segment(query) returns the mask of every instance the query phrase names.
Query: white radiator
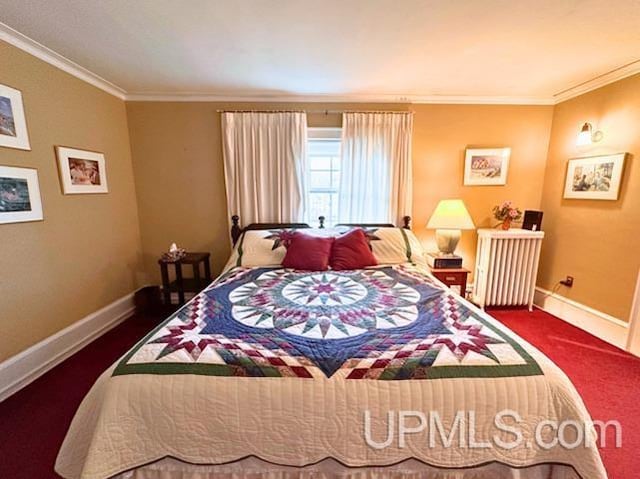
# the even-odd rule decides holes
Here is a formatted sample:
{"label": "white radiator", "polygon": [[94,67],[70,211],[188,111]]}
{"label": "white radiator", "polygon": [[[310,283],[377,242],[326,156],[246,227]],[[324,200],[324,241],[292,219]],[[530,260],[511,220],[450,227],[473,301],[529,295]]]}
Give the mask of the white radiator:
{"label": "white radiator", "polygon": [[473,290],[473,301],[481,307],[490,306],[506,306],[527,305],[531,311],[533,304],[540,252],[544,232],[518,229],[503,230],[493,229],[479,229],[478,234],[478,239],[474,285]]}

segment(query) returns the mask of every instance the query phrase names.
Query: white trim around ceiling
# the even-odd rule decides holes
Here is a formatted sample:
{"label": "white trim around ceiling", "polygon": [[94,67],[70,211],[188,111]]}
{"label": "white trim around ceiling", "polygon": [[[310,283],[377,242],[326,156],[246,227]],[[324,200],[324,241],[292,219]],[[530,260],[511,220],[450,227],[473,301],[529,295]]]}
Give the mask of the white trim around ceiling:
{"label": "white trim around ceiling", "polygon": [[554,95],[554,104],[557,104],[607,85],[631,76],[640,73],[640,60],[636,60],[620,67],[591,79],[580,84],[562,91]]}
{"label": "white trim around ceiling", "polygon": [[439,95],[391,95],[387,94],[303,95],[296,94],[272,96],[266,94],[262,95],[251,92],[244,94],[211,94],[203,93],[129,92],[105,79],[3,23],[0,21],[0,39],[74,76],[123,100],[130,101],[196,102],[311,102],[342,103],[346,102],[359,103],[404,103],[427,104],[484,104],[507,105],[553,105],[622,79],[640,72],[640,59],[560,92],[550,97]]}
{"label": "white trim around ceiling", "polygon": [[1,22],[0,23],[0,40],[4,41],[80,79],[102,90],[123,100],[127,97],[125,90],[52,50]]}
{"label": "white trim around ceiling", "polygon": [[126,101],[185,102],[259,102],[296,103],[387,103],[420,104],[484,104],[507,105],[551,105],[555,102],[553,98],[533,97],[483,96],[448,95],[417,95],[413,96],[403,95],[376,94],[364,95],[360,94],[332,95],[322,94],[298,95],[294,94],[273,96],[269,95],[258,95],[254,93],[221,95],[217,94],[187,93],[154,93],[134,92],[126,95]]}

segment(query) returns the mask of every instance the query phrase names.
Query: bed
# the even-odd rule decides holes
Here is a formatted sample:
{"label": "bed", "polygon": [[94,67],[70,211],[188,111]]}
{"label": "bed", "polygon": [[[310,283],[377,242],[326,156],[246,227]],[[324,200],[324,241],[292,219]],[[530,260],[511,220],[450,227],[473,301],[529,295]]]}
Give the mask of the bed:
{"label": "bed", "polygon": [[[184,479],[395,478],[594,479],[607,478],[595,443],[595,434],[583,402],[564,373],[544,355],[482,311],[447,289],[427,272],[420,243],[408,228],[395,228],[390,225],[362,225],[379,266],[359,270],[312,272],[284,269],[281,265],[289,236],[297,227],[312,235],[331,236],[357,226],[313,230],[304,224],[253,225],[241,230],[236,217],[232,234],[236,244],[224,272],[207,288],[151,332],[100,377],[79,408],[57,458],[56,471],[66,479]],[[572,420],[577,427],[563,428],[563,442],[581,444],[573,447],[551,446],[558,433],[552,426],[540,428],[541,421]]]}

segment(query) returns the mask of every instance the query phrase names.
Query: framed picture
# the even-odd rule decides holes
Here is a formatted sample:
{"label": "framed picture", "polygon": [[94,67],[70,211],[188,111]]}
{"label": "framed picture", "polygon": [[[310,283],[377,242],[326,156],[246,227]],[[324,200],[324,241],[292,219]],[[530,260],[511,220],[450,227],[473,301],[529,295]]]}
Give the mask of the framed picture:
{"label": "framed picture", "polygon": [[497,148],[495,149],[467,149],[465,157],[464,185],[506,185],[507,174],[511,149],[509,148]]}
{"label": "framed picture", "polygon": [[34,221],[38,221],[43,219],[43,214],[38,179],[37,170],[29,168],[21,168],[4,166],[0,166],[0,224],[5,223],[10,223]]}
{"label": "framed picture", "polygon": [[568,163],[564,194],[564,198],[571,199],[614,200],[618,199],[626,153],[598,156],[584,158],[570,159]]}
{"label": "framed picture", "polygon": [[29,141],[21,92],[5,85],[0,84],[0,146],[26,150],[31,150]]}
{"label": "framed picture", "polygon": [[64,194],[83,194],[104,193],[108,193],[105,159],[102,153],[61,146],[55,146],[62,187]]}

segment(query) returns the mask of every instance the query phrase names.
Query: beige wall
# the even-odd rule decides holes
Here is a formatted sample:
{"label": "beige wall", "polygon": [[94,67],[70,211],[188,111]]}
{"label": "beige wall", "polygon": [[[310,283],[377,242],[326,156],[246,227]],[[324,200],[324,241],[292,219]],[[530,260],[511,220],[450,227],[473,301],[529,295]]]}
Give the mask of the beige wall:
{"label": "beige wall", "polygon": [[[416,105],[396,104],[253,104],[129,102],[127,108],[136,182],[145,265],[151,278],[158,282],[157,257],[173,240],[191,250],[211,250],[214,271],[219,271],[229,254],[226,202],[225,198],[219,109],[290,108],[313,110],[335,109],[386,110],[415,110],[413,151],[414,165],[414,230],[430,249],[434,249],[433,232],[423,229],[438,200],[448,197],[463,197],[478,226],[490,226],[490,207],[509,198],[524,208],[539,208],[552,112],[551,106]],[[464,155],[466,146],[484,147],[511,146],[512,155],[507,186],[479,187],[462,186]],[[474,266],[476,236],[474,232],[465,232],[460,249],[469,268]],[[340,114],[309,114],[309,126],[341,126]]]}
{"label": "beige wall", "polygon": [[[429,251],[435,248],[432,232],[423,228],[439,199],[463,198],[478,227],[492,226],[490,207],[509,198],[522,208],[543,208],[546,233],[539,283],[550,290],[567,273],[576,277],[575,287],[560,294],[626,320],[640,261],[640,251],[632,247],[629,239],[640,235],[640,173],[633,158],[640,141],[640,75],[623,80],[556,106],[528,106],[286,103],[134,102],[125,103],[0,41],[0,62],[10,67],[0,70],[0,82],[22,90],[32,147],[32,152],[0,148],[0,164],[38,168],[45,222],[1,225],[0,265],[11,275],[0,275],[0,361],[32,345],[133,290],[147,273],[150,282],[159,282],[157,256],[174,241],[191,250],[212,251],[213,272],[219,272],[229,255],[228,227],[218,109],[407,110],[415,111],[413,147],[414,177],[413,227]],[[622,151],[630,152],[619,202],[562,200],[567,158]],[[53,146],[59,144],[101,151],[106,154],[110,191],[107,195],[62,196]],[[507,186],[465,187],[462,180],[465,148],[511,146],[512,152]],[[588,120],[604,131],[604,142],[582,150],[575,148],[575,137],[581,123]],[[476,232],[465,232],[459,249],[469,269],[474,267]],[[310,126],[340,126],[341,115],[313,113],[308,116]]]}
{"label": "beige wall", "polygon": [[[218,109],[411,110],[415,112],[413,147],[414,177],[413,227],[429,251],[435,248],[432,232],[423,228],[439,199],[463,198],[478,227],[492,226],[490,207],[508,198],[524,209],[543,207],[545,237],[539,283],[550,290],[567,273],[576,277],[575,286],[559,293],[624,320],[628,317],[640,256],[632,240],[640,235],[640,170],[635,157],[640,146],[640,74],[554,106],[539,106],[274,103],[194,103],[124,102],[0,41],[0,82],[22,90],[32,151],[0,148],[0,165],[38,168],[45,220],[41,222],[1,225],[0,267],[11,274],[0,275],[0,361],[45,338],[129,292],[144,280],[144,272],[153,283],[159,281],[156,258],[173,240],[191,250],[211,251],[214,272],[219,272],[229,255],[228,229]],[[629,151],[620,200],[613,202],[561,199],[567,158]],[[53,147],[58,144],[101,151],[106,155],[110,192],[105,195],[62,196]],[[512,147],[507,186],[466,187],[462,184],[465,147]],[[578,150],[574,136],[584,121],[590,121],[605,133],[603,142]],[[474,268],[476,232],[465,232],[459,249],[467,267]],[[309,126],[340,126],[340,114],[309,114]]]}
{"label": "beige wall", "polygon": [[[0,83],[22,90],[32,151],[24,151],[0,147],[0,165],[37,168],[45,220],[37,223],[0,224],[0,362],[134,290],[140,255],[139,230],[125,107],[124,102],[5,43],[0,41]],[[105,195],[61,195],[54,149],[56,144],[101,151],[105,153],[110,192]]]}
{"label": "beige wall", "polygon": [[[491,210],[493,206],[506,200],[511,200],[522,209],[539,209],[552,114],[552,106],[449,105],[415,105],[413,152],[414,198],[413,208],[414,231],[422,238],[427,249],[437,251],[432,231],[423,230],[439,199],[458,198],[463,199],[477,227],[493,227],[497,222],[492,217]],[[506,186],[463,186],[464,155],[466,147],[508,147],[512,149]],[[473,270],[475,266],[475,254],[477,235],[474,231],[465,231],[462,236],[459,251],[467,268]]]}
{"label": "beige wall", "polygon": [[[561,288],[558,292],[562,295],[623,320],[628,320],[636,280],[640,263],[640,167],[637,156],[640,151],[640,75],[635,75],[562,103],[555,106],[542,204],[545,214],[543,224],[547,235],[543,246],[539,284],[550,290],[567,274],[576,277],[573,288]],[[562,198],[568,158],[628,152],[619,201],[566,200]],[[577,132],[586,120],[605,133],[603,140],[588,147],[576,147]]]}
{"label": "beige wall", "polygon": [[[227,211],[224,178],[219,109],[283,108],[288,109],[331,109],[338,105],[321,104],[280,103],[258,104],[254,103],[166,102],[127,102],[127,109],[135,176],[144,260],[147,274],[152,281],[160,282],[157,258],[173,241],[191,251],[210,251],[212,255],[212,269],[215,274],[219,273],[229,257],[230,251],[228,222],[230,215]],[[308,121],[311,126],[340,126],[341,115],[309,114]],[[350,108],[375,108],[375,105],[352,104]],[[407,109],[408,105],[385,105],[390,109]]]}

